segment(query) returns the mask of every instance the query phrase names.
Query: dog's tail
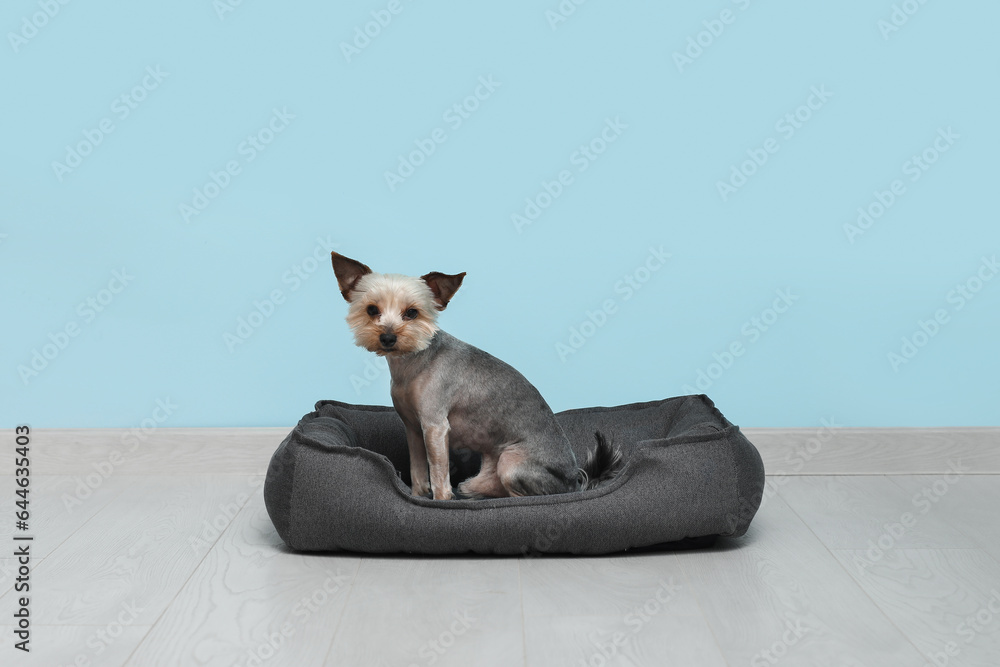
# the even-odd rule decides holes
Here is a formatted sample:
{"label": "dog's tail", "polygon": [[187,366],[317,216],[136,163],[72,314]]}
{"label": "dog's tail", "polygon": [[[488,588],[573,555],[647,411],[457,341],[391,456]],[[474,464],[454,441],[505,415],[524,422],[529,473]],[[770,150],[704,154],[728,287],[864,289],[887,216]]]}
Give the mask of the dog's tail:
{"label": "dog's tail", "polygon": [[608,441],[599,430],[594,432],[598,444],[588,455],[581,470],[582,484],[582,490],[594,489],[616,477],[622,468],[624,463],[623,456],[621,450]]}

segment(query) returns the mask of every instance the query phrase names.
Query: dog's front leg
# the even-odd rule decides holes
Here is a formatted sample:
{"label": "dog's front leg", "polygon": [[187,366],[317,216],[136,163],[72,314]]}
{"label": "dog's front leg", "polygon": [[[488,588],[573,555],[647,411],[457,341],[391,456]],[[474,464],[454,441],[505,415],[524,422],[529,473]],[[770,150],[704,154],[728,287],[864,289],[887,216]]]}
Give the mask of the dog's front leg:
{"label": "dog's front leg", "polygon": [[428,457],[422,434],[418,428],[412,428],[407,424],[406,431],[410,460],[411,484],[411,493],[415,496],[426,496],[430,490],[430,485],[428,475]]}
{"label": "dog's front leg", "polygon": [[440,421],[423,425],[423,433],[429,467],[432,492],[434,500],[451,500],[453,496],[450,480],[449,459],[449,446],[448,441],[449,425],[447,419]]}

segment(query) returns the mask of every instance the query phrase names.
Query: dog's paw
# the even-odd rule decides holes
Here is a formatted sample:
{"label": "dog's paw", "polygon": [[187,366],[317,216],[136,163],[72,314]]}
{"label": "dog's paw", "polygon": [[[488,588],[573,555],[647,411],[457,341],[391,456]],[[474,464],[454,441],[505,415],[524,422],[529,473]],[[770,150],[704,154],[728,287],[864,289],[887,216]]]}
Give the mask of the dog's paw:
{"label": "dog's paw", "polygon": [[451,488],[447,488],[440,491],[441,492],[435,491],[432,499],[439,500],[452,500],[454,497],[454,495]]}
{"label": "dog's paw", "polygon": [[426,497],[430,495],[430,486],[428,482],[418,483],[413,484],[411,488],[411,494],[416,497]]}
{"label": "dog's paw", "polygon": [[459,498],[476,500],[483,499],[487,497],[474,488],[470,483],[470,480],[466,480],[458,485],[457,490]]}

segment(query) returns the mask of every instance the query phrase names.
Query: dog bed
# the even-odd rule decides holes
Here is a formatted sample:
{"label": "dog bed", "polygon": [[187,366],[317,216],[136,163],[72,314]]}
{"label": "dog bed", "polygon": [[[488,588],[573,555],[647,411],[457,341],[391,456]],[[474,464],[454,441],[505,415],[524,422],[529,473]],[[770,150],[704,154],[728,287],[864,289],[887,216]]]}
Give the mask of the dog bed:
{"label": "dog bed", "polygon": [[[264,487],[265,505],[278,534],[291,549],[305,551],[401,552],[435,554],[469,552],[508,555],[539,553],[605,554],[632,549],[705,541],[695,539],[744,535],[759,505],[765,481],[763,464],[755,447],[702,394],[628,405],[567,410],[556,415],[574,448],[578,460],[582,462],[594,442],[594,430],[599,429],[623,451],[624,465],[616,478],[593,490],[565,494],[495,499],[438,501],[410,495],[408,451],[403,424],[392,407],[355,405],[334,401],[320,401],[284,439],[270,461]],[[479,455],[461,450],[452,452],[451,481],[455,485],[479,471]]]}

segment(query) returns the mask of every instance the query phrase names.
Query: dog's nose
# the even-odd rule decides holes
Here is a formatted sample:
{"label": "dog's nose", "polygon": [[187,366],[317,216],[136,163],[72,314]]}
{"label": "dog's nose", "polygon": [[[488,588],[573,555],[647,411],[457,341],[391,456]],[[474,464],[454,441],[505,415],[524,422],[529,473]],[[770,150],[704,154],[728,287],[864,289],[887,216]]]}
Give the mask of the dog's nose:
{"label": "dog's nose", "polygon": [[396,343],[397,337],[395,334],[387,333],[382,333],[379,338],[380,343],[385,347],[392,347]]}

